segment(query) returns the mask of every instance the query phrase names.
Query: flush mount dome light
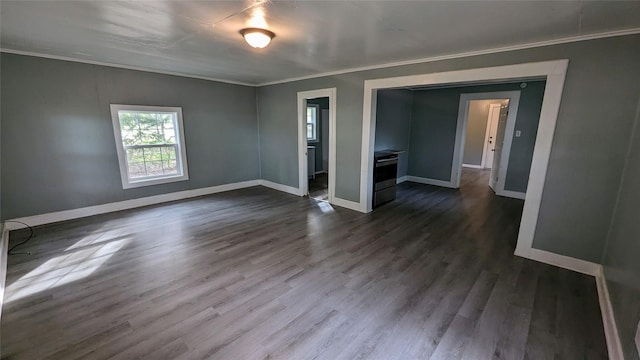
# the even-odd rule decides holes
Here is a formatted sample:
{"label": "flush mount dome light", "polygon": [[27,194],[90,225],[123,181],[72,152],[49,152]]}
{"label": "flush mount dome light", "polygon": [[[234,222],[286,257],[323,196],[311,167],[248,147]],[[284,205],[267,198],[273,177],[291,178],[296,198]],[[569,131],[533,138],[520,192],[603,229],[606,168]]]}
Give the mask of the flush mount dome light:
{"label": "flush mount dome light", "polygon": [[240,34],[244,37],[245,41],[251,46],[255,48],[263,48],[267,46],[275,35],[273,32],[264,29],[256,28],[246,28],[241,30],[240,29]]}

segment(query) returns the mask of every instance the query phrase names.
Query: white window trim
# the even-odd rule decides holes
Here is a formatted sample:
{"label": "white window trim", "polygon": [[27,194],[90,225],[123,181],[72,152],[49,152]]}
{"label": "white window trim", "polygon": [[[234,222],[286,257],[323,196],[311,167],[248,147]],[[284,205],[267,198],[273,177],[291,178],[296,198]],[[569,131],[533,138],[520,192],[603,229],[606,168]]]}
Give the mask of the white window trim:
{"label": "white window trim", "polygon": [[[314,127],[315,138],[311,139],[307,138],[307,142],[312,143],[319,143],[318,130],[318,120],[320,116],[320,106],[317,104],[311,104],[307,103],[305,110],[305,120],[306,118],[306,108],[313,107],[316,109],[316,113],[315,111],[316,117]],[[305,121],[305,125],[309,123]]]}
{"label": "white window trim", "polygon": [[[188,171],[182,112],[182,107],[147,106],[135,105],[111,104],[110,106],[113,126],[121,178],[123,189],[127,189],[175,182],[189,180]],[[176,135],[178,151],[179,155],[176,160],[179,169],[182,169],[182,173],[177,175],[173,175],[134,180],[129,179],[126,155],[122,141],[122,136],[118,111],[134,111],[165,112],[172,112],[177,114],[177,122]]]}

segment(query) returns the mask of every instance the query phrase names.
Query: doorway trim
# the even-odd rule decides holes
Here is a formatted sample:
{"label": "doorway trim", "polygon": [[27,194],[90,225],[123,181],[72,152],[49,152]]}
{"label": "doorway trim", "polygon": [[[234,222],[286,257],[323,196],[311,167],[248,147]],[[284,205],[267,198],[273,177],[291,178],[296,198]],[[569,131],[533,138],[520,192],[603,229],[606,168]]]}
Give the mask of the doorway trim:
{"label": "doorway trim", "polygon": [[[492,134],[491,128],[494,121],[499,122],[499,112],[502,105],[498,103],[493,103],[489,105],[489,113],[487,121],[487,127],[486,127],[483,151],[481,165],[483,169],[487,167],[489,152],[488,147],[489,149],[488,143],[490,138]],[[497,116],[492,116],[497,112]],[[496,127],[499,124],[495,123]],[[497,127],[496,129],[496,135],[497,133]]]}
{"label": "doorway trim", "polygon": [[371,212],[374,140],[375,136],[377,89],[411,86],[443,84],[463,84],[498,81],[510,81],[535,78],[546,78],[546,83],[528,185],[515,253],[517,255],[529,258],[533,256],[532,252],[540,250],[531,249],[536,228],[553,140],[569,59],[556,60],[444,72],[403,76],[399,77],[364,80],[362,148],[361,153],[360,211]]}
{"label": "doorway trim", "polygon": [[301,91],[297,93],[298,124],[298,153],[299,183],[300,195],[304,196],[308,195],[307,154],[306,121],[305,115],[306,113],[306,100],[324,97],[329,97],[329,139],[328,143],[329,147],[328,199],[329,203],[335,203],[336,155],[336,110],[337,88],[329,88],[306,91]]}
{"label": "doorway trim", "polygon": [[[518,110],[521,91],[518,90],[514,91],[507,91],[476,93],[463,93],[460,96],[454,154],[454,163],[452,169],[451,179],[457,189],[460,187],[461,168],[462,167],[469,112],[469,104],[471,100],[509,99],[509,111],[504,136],[504,140],[498,173],[498,181],[495,187],[496,194],[500,196],[515,197],[520,199],[524,199],[524,193],[505,190],[505,182],[516,121]],[[485,130],[485,137],[489,134]],[[484,149],[483,151],[483,164],[484,162]]]}

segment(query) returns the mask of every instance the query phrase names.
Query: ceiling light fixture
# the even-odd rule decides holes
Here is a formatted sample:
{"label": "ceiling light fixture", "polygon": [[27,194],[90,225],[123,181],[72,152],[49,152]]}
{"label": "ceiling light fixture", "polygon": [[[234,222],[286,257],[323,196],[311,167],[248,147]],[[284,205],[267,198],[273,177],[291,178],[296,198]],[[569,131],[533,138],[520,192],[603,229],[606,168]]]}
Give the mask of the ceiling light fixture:
{"label": "ceiling light fixture", "polygon": [[263,48],[267,46],[275,36],[275,34],[269,30],[258,28],[246,28],[241,30],[240,29],[240,34],[244,37],[245,41],[251,46],[255,48]]}

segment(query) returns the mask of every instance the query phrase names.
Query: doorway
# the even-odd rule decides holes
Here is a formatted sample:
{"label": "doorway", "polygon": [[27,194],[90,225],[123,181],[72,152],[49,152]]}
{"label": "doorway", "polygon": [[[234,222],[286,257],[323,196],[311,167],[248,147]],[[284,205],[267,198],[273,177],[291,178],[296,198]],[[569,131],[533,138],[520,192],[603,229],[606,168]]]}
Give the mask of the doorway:
{"label": "doorway", "polygon": [[364,212],[372,211],[371,201],[373,194],[372,188],[373,170],[372,160],[374,151],[376,98],[378,89],[444,84],[479,82],[493,82],[503,80],[545,78],[546,82],[532,162],[527,187],[527,195],[525,201],[515,254],[526,257],[537,258],[543,256],[533,250],[532,245],[540,207],[555,128],[561,101],[568,60],[559,60],[471,69],[378,79],[365,80],[364,84],[360,190],[360,209]]}
{"label": "doorway", "polygon": [[460,172],[462,167],[471,167],[485,170],[490,172],[488,185],[497,195],[502,196],[524,199],[525,193],[505,190],[505,185],[511,149],[520,97],[520,91],[505,91],[501,92],[475,93],[462,94],[460,98],[458,124],[464,128],[458,130],[460,141],[455,141],[461,148],[459,153],[462,158],[459,165],[456,185],[460,186]]}
{"label": "doorway", "polygon": [[302,195],[321,201],[333,202],[335,197],[335,110],[336,88],[298,92],[298,111],[299,117],[298,121],[299,149],[298,153],[299,173],[299,184]]}
{"label": "doorway", "polygon": [[306,104],[306,111],[305,115],[306,119],[307,155],[308,187],[309,197],[318,200],[328,201],[328,176],[329,120],[329,97],[319,97],[321,98],[307,99]]}

